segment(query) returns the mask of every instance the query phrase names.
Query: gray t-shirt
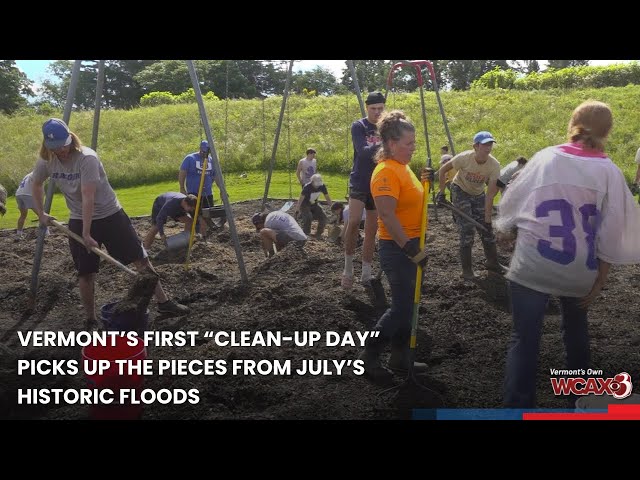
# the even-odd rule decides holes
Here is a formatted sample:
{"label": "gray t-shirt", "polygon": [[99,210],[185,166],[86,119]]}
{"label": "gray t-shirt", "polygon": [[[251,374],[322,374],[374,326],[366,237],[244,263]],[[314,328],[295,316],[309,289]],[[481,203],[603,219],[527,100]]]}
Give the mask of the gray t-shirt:
{"label": "gray t-shirt", "polygon": [[115,193],[109,183],[104,168],[95,151],[83,145],[82,152],[74,152],[69,162],[63,165],[55,154],[49,162],[39,157],[36,163],[33,174],[33,179],[38,182],[43,182],[50,177],[63,194],[70,212],[70,219],[82,219],[82,199],[81,186],[90,183],[96,183],[96,189],[94,201],[93,220],[105,218],[114,214],[122,208],[118,201]]}
{"label": "gray t-shirt", "polygon": [[293,240],[300,241],[307,240],[307,236],[293,217],[285,212],[275,211],[267,215],[264,226],[273,230],[286,232]]}

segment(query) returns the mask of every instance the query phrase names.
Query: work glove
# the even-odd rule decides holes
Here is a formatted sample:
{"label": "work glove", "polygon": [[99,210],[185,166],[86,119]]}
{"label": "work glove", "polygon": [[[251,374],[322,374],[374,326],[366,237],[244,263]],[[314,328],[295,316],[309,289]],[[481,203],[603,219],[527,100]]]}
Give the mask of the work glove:
{"label": "work glove", "polygon": [[446,194],[443,192],[439,192],[436,196],[436,203],[438,204],[447,202],[446,198]]}
{"label": "work glove", "polygon": [[418,246],[408,241],[402,249],[402,250],[411,260],[414,263],[421,266],[423,269],[426,265],[427,261],[427,255],[425,250],[420,250]]}
{"label": "work glove", "polygon": [[432,168],[428,167],[424,167],[421,172],[421,181],[428,181],[432,184],[434,183],[435,177],[435,170]]}

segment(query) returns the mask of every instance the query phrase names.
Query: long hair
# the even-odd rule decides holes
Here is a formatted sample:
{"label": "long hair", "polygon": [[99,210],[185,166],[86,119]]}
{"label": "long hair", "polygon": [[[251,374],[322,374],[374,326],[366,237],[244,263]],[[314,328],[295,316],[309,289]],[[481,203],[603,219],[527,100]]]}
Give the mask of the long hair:
{"label": "long hair", "polygon": [[415,127],[402,110],[394,110],[383,113],[377,124],[378,130],[382,140],[382,145],[376,153],[374,159],[376,163],[388,158],[392,157],[389,147],[389,143],[392,139],[396,141],[401,138],[404,132],[415,132]]}
{"label": "long hair", "polygon": [[593,100],[589,100],[584,102],[573,111],[568,127],[568,140],[571,142],[579,142],[592,149],[604,151],[604,147],[613,124],[612,112],[609,106],[602,102]]}
{"label": "long hair", "polygon": [[[70,145],[70,152],[81,152],[82,145],[81,141],[78,136],[74,133],[70,131],[69,133],[72,137],[72,141]],[[45,161],[49,161],[54,155],[53,151],[47,148],[44,143],[44,138],[40,148],[39,154],[40,158],[44,159]]]}

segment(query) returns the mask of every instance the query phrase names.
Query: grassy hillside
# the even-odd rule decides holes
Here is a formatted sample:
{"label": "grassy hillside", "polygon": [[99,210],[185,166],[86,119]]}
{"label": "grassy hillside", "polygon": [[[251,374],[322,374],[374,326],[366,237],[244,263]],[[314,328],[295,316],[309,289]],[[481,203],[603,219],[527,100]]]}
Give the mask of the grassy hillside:
{"label": "grassy hillside", "polygon": [[[479,130],[490,130],[499,142],[493,152],[503,165],[522,155],[529,157],[539,149],[565,140],[567,124],[572,111],[581,101],[591,98],[609,103],[614,110],[615,124],[607,151],[629,179],[635,174],[634,155],[640,144],[640,85],[618,88],[560,91],[494,91],[443,92],[441,96],[457,152],[470,148],[473,134]],[[126,187],[175,179],[181,161],[186,154],[196,150],[204,133],[199,120],[197,105],[177,105],[141,108],[127,111],[102,111],[98,150],[113,186]],[[348,173],[352,160],[349,129],[352,121],[360,117],[355,95],[326,97],[291,96],[278,147],[276,168],[286,171],[293,168],[308,146],[316,147],[320,171]],[[224,171],[239,172],[264,169],[270,160],[281,101],[280,96],[264,100],[207,101],[207,109],[218,154]],[[41,140],[41,125],[46,117],[33,115],[0,118],[0,180],[12,194],[21,179],[33,167]],[[404,109],[417,126],[419,145],[413,160],[416,166],[424,165],[427,155],[418,94],[389,94],[387,107]],[[447,142],[434,93],[426,92],[425,97],[431,154],[437,166],[440,146]],[[93,112],[73,112],[70,125],[87,146],[91,144]]]}

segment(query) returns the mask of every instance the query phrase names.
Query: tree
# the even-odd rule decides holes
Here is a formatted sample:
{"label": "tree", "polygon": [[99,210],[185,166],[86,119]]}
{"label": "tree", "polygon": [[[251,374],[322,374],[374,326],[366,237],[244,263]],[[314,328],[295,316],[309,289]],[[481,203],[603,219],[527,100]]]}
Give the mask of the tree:
{"label": "tree", "polygon": [[135,81],[141,86],[144,93],[157,92],[169,92],[175,95],[185,92],[188,88],[192,87],[187,65],[184,60],[163,60],[146,67],[134,76]]}
{"label": "tree", "polygon": [[562,69],[565,68],[577,66],[589,66],[589,60],[548,60],[548,68]]}
{"label": "tree", "polygon": [[478,79],[487,72],[492,70],[496,67],[503,69],[510,69],[506,60],[450,60],[448,61],[443,61],[444,69],[443,76],[447,86],[454,90],[467,90],[474,80]]}
{"label": "tree", "polygon": [[158,62],[151,60],[109,60],[105,62],[105,82],[103,100],[103,104],[108,108],[130,109],[139,105],[139,101],[144,93],[142,86],[135,80],[135,76],[144,69]]}
{"label": "tree", "polygon": [[11,114],[27,104],[26,97],[33,96],[32,86],[33,82],[27,78],[25,74],[19,70],[15,63],[15,60],[0,60],[0,111],[6,114]]}
{"label": "tree", "polygon": [[525,75],[530,73],[539,72],[540,68],[539,64],[537,60],[510,60],[509,63],[510,67],[514,70]]}
{"label": "tree", "polygon": [[[377,90],[384,91],[389,70],[393,64],[391,60],[354,60],[354,64],[358,78],[358,82],[360,89],[364,92],[369,92]],[[341,81],[342,84],[347,87],[350,91],[354,91],[354,83],[349,69],[345,67]]]}
{"label": "tree", "polygon": [[308,91],[316,91],[317,94],[322,95],[332,95],[336,93],[338,85],[336,78],[330,70],[320,67],[316,67],[315,69],[297,73],[294,73],[292,77],[292,90],[296,93],[302,93],[305,89]]}
{"label": "tree", "polygon": [[[105,60],[105,79],[101,106],[105,108],[131,108],[138,105],[140,97],[144,94],[142,88],[135,79],[135,75],[144,68],[152,66],[157,61],[139,60]],[[60,60],[52,63],[48,69],[54,78],[45,80],[42,87],[42,100],[58,108],[63,108],[67,97],[74,61]],[[88,60],[82,62],[74,100],[74,107],[80,109],[91,109],[95,107],[98,68],[99,60]]]}
{"label": "tree", "polygon": [[[262,60],[196,60],[194,64],[200,83],[202,93],[214,92],[219,98],[253,98],[275,94],[279,94],[283,91],[286,77],[286,70],[274,63]],[[182,60],[164,60],[156,63],[144,69],[133,78],[141,85],[144,93],[150,93],[156,91],[166,91],[175,94],[183,93],[192,86],[186,62]]]}

